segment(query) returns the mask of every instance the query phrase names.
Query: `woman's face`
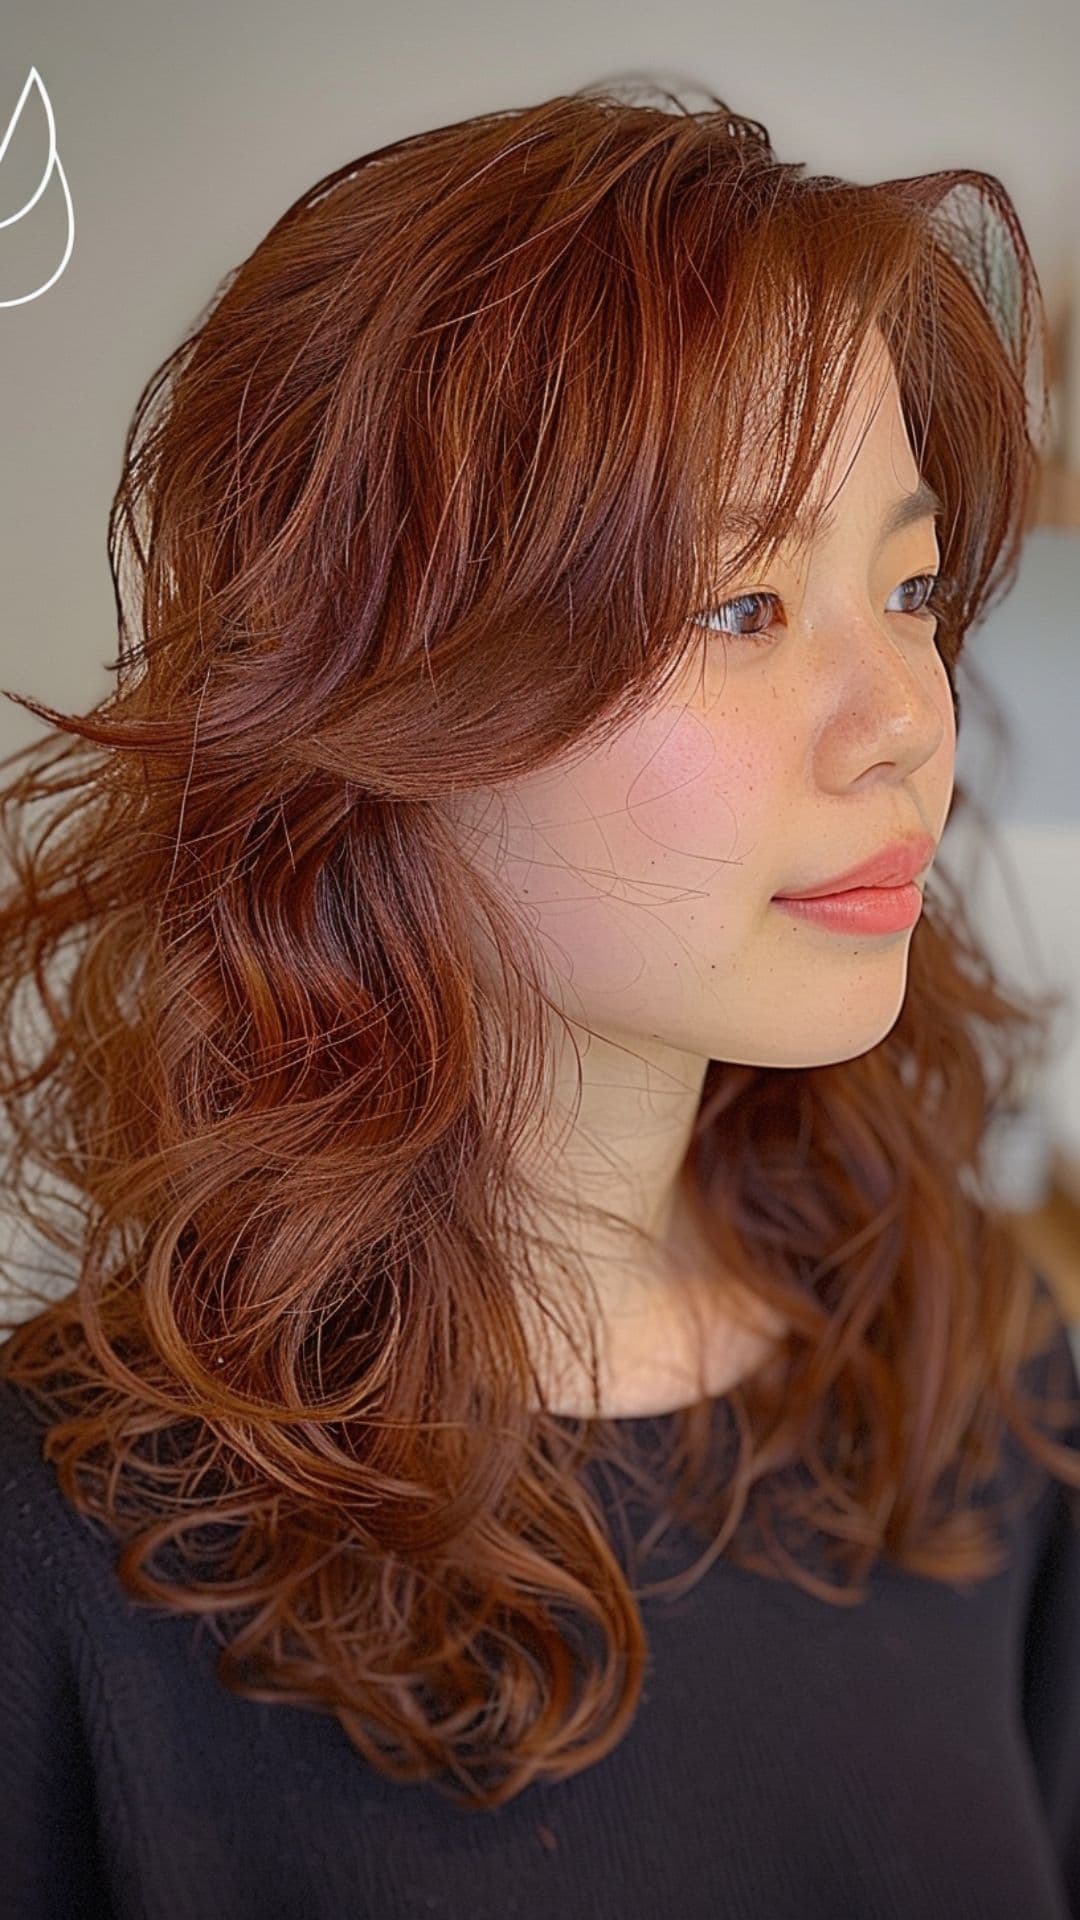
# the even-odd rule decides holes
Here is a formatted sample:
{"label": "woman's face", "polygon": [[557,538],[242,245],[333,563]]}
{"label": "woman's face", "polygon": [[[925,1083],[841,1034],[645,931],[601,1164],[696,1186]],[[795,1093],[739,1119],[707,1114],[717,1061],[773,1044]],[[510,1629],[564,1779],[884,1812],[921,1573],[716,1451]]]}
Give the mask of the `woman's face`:
{"label": "woman's face", "polygon": [[885,933],[824,928],[782,906],[776,894],[815,887],[901,837],[942,834],[954,788],[954,708],[931,613],[921,611],[940,556],[933,521],[925,516],[884,537],[886,515],[920,480],[890,360],[874,335],[827,457],[821,485],[832,518],[808,546],[784,551],[766,573],[727,585],[696,633],[684,670],[658,703],[618,738],[570,765],[559,761],[486,797],[481,820],[499,876],[537,936],[551,970],[550,989],[568,1015],[618,1042],[738,1063],[798,1067],[842,1061],[873,1047],[892,1028],[903,1002],[911,927]]}

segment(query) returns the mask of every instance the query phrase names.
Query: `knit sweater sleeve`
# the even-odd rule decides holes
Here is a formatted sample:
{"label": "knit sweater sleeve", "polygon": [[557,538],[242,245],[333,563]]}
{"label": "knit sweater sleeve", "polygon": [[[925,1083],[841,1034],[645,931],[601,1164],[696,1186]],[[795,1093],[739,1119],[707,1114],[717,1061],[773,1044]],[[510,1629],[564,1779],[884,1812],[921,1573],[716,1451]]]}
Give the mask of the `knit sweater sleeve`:
{"label": "knit sweater sleeve", "polygon": [[[33,1434],[20,1419],[17,1434],[9,1430],[0,1477],[0,1908],[27,1920],[109,1920],[110,1908],[99,1856],[94,1799],[94,1780],[82,1722],[71,1635],[65,1618],[71,1602],[56,1567],[65,1543],[54,1539],[55,1509],[41,1507],[41,1467],[31,1456]],[[0,1382],[0,1394],[10,1396],[10,1385]]]}

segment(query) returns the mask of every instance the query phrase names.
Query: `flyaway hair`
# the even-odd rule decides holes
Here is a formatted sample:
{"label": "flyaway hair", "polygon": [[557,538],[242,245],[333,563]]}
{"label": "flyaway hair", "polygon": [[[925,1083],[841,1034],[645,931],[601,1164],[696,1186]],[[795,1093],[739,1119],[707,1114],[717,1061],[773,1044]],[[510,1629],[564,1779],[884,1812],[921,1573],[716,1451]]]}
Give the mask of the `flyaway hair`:
{"label": "flyaway hair", "polygon": [[[0,1069],[9,1203],[60,1255],[65,1292],[20,1284],[0,1372],[41,1402],[47,1451],[69,1501],[120,1542],[117,1574],[131,1597],[210,1623],[224,1686],[335,1715],[365,1761],[396,1781],[434,1780],[461,1805],[488,1807],[597,1762],[630,1727],[647,1656],[639,1606],[581,1472],[625,1445],[609,1421],[559,1418],[542,1404],[536,1338],[581,1290],[581,1325],[559,1323],[597,1377],[587,1290],[569,1249],[545,1246],[519,1145],[546,1097],[545,999],[534,945],[454,831],[449,802],[613,735],[659,695],[701,637],[693,615],[796,525],[871,327],[886,337],[919,470],[943,501],[938,642],[959,716],[968,636],[1014,581],[1046,417],[1046,326],[1036,273],[1009,195],[995,176],[957,169],[862,186],[778,160],[763,126],[717,100],[692,113],[594,88],[405,137],[345,165],[302,194],[234,272],[140,395],[108,526],[120,639],[114,692],[80,716],[5,689],[50,730],[3,762]],[[1001,1565],[989,1489],[1008,1430],[1045,1470],[1080,1486],[1080,1460],[1048,1433],[1071,1409],[1024,1382],[1061,1327],[1059,1311],[992,1203],[984,1153],[995,1112],[1048,1049],[1050,1003],[1006,993],[945,875],[935,869],[911,941],[905,1002],[892,1031],[861,1057],[798,1071],[711,1062],[682,1180],[718,1261],[791,1325],[775,1361],[733,1389],[738,1458],[709,1485],[707,1401],[679,1414],[671,1512],[695,1520],[707,1550],[852,1606],[879,1558],[935,1581],[976,1583]],[[715,551],[708,530],[738,524],[746,537]]]}

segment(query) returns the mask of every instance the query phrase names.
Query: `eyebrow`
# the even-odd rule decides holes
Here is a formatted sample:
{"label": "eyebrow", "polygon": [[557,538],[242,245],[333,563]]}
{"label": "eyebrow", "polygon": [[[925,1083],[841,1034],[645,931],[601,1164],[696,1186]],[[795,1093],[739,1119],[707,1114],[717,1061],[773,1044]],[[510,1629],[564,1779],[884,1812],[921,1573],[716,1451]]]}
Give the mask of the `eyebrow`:
{"label": "eyebrow", "polygon": [[[881,523],[879,538],[881,544],[910,524],[943,514],[943,503],[935,491],[924,481],[920,481],[915,490],[898,498],[887,511]],[[834,516],[819,508],[794,515],[792,530],[798,538],[808,541],[819,534],[829,532],[834,524]],[[753,515],[736,511],[724,517],[725,530],[738,531],[758,528],[760,524]]]}
{"label": "eyebrow", "polygon": [[[880,525],[879,540],[881,544],[907,526],[931,517],[935,518],[943,512],[943,503],[933,489],[921,479],[915,490],[898,498],[886,512]],[[796,515],[796,529],[804,538],[830,531],[834,523],[834,516],[819,509],[813,513]]]}
{"label": "eyebrow", "polygon": [[886,539],[908,525],[927,518],[938,517],[943,511],[943,503],[933,489],[925,481],[921,481],[914,492],[903,496],[896,501],[884,517],[881,528],[881,539]]}

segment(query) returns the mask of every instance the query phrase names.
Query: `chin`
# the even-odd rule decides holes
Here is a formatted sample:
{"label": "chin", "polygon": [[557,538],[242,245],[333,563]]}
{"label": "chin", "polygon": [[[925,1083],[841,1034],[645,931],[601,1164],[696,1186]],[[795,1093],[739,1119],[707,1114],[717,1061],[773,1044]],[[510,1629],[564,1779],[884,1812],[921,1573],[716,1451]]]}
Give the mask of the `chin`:
{"label": "chin", "polygon": [[760,1048],[747,1047],[737,1052],[726,1046],[718,1046],[711,1057],[721,1059],[730,1064],[790,1069],[811,1068],[832,1065],[855,1059],[870,1051],[887,1037],[898,1019],[903,997],[898,1004],[893,1005],[885,1018],[870,1022],[865,1019],[844,1018],[842,1013],[833,1019],[818,1017],[811,1032],[803,1031],[786,1035],[775,1029],[763,1039]]}

